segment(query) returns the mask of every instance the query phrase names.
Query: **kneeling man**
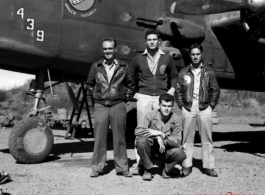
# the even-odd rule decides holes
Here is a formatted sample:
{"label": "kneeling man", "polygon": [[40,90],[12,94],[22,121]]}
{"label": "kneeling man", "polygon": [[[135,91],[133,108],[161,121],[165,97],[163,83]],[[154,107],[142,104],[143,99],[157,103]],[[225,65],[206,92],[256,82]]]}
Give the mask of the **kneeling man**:
{"label": "kneeling man", "polygon": [[170,172],[176,164],[181,164],[186,157],[184,152],[181,148],[181,132],[182,128],[181,123],[181,118],[174,114],[172,111],[174,103],[174,97],[169,94],[162,94],[159,98],[159,109],[148,113],[145,117],[143,121],[138,126],[135,131],[135,135],[137,136],[136,146],[138,155],[139,155],[145,170],[143,176],[143,180],[151,180],[152,178],[151,170],[153,166],[153,164],[151,160],[151,156],[158,153],[160,158],[163,162],[164,167],[162,173],[162,177],[166,178],[170,176]]}

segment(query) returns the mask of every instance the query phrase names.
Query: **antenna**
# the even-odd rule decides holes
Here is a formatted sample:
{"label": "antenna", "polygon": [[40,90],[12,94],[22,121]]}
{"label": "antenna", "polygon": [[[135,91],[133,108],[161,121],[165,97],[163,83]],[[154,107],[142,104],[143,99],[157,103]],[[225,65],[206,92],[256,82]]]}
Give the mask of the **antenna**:
{"label": "antenna", "polygon": [[52,86],[51,81],[49,69],[47,69],[48,76],[49,80],[49,82],[51,93],[53,97],[57,97],[57,95],[55,94],[53,94]]}

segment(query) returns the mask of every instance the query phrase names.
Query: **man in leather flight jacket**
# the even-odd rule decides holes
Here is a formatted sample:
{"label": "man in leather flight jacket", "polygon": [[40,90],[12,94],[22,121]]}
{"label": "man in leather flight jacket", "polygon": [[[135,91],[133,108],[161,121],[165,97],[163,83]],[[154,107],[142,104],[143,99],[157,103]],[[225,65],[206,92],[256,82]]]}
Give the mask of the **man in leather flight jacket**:
{"label": "man in leather flight jacket", "polygon": [[115,167],[117,174],[127,177],[131,177],[132,175],[129,171],[127,155],[125,135],[126,125],[126,110],[125,101],[129,101],[134,94],[135,89],[127,63],[115,58],[116,42],[113,38],[104,38],[102,41],[102,47],[104,58],[93,64],[90,70],[86,84],[90,93],[93,97],[95,102],[94,109],[94,149],[91,161],[91,166],[92,170],[91,177],[98,177],[103,171],[106,159],[107,136],[109,125],[110,123],[113,135],[114,155]]}
{"label": "man in leather flight jacket", "polygon": [[203,50],[202,46],[198,44],[195,44],[190,47],[190,52],[191,64],[184,68],[180,71],[176,88],[176,100],[180,109],[182,109],[183,119],[182,123],[183,127],[183,139],[182,143],[186,154],[186,159],[183,163],[183,175],[188,176],[192,170],[192,161],[195,130],[196,124],[199,128],[202,145],[202,150],[203,168],[205,169],[205,173],[210,176],[217,177],[218,175],[214,169],[214,159],[213,152],[214,148],[212,138],[212,111],[217,104],[220,96],[220,91],[214,72],[210,66],[202,62]]}

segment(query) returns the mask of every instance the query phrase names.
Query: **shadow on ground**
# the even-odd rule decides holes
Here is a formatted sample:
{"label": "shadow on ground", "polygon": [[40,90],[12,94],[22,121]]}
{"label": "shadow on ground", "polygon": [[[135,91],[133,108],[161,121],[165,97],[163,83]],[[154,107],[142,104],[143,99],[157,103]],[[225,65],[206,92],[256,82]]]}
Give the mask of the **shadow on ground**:
{"label": "shadow on ground", "polygon": [[[218,148],[222,148],[229,152],[238,152],[249,153],[258,156],[256,153],[260,153],[265,154],[264,139],[265,135],[265,131],[249,131],[245,132],[213,132],[213,141],[215,142],[228,141],[238,142],[224,145]],[[196,132],[195,141],[195,143],[200,143],[200,138],[198,132]]]}
{"label": "shadow on ground", "polygon": [[[68,143],[70,142],[64,143],[58,143],[54,144],[53,148],[50,155],[57,156],[61,154],[72,153],[84,153],[93,152],[94,143],[94,139],[92,139],[84,141],[85,140],[78,138],[80,137],[75,137],[81,142],[74,142]],[[112,138],[113,140],[112,134],[111,132],[108,133],[107,142],[107,150],[113,150],[113,145]],[[134,138],[132,139],[127,139],[127,149],[134,149]]]}
{"label": "shadow on ground", "polygon": [[[76,156],[71,157],[73,158],[64,159],[57,161],[53,162],[56,163],[62,164],[63,167],[71,168],[74,167],[84,167],[89,168],[91,165],[91,159],[89,159],[84,157]],[[107,160],[105,165],[103,174],[107,174],[111,172],[111,171],[115,169],[115,167],[114,160]],[[129,168],[133,166],[136,162],[136,160],[131,160],[133,159],[128,158]]]}
{"label": "shadow on ground", "polygon": [[252,127],[265,127],[265,123],[261,124],[256,123],[258,124],[252,123],[248,124]]}

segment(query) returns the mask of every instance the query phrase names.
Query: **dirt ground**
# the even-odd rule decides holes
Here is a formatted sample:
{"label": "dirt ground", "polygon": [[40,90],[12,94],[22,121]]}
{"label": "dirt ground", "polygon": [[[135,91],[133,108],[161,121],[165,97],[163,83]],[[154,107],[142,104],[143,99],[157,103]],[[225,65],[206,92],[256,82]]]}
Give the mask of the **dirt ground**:
{"label": "dirt ground", "polygon": [[[89,178],[91,172],[90,163],[93,147],[93,138],[80,138],[73,140],[65,140],[64,137],[65,130],[53,130],[54,136],[55,144],[49,158],[44,163],[31,165],[23,164],[18,164],[9,152],[7,142],[10,128],[0,130],[0,171],[4,171],[9,173],[13,181],[2,185],[4,194],[21,195],[45,195],[60,194],[64,195],[69,194],[122,194],[148,194],[157,195],[164,194],[185,195],[210,194],[214,195],[225,194],[233,195],[252,194],[265,195],[265,130],[264,119],[248,117],[236,117],[219,118],[219,125],[214,125],[213,137],[215,145],[216,170],[220,176],[216,178],[211,178],[202,173],[201,148],[197,133],[196,138],[194,164],[193,170],[190,176],[184,178],[179,176],[179,171],[180,167],[176,166],[175,172],[178,175],[174,178],[164,179],[160,176],[161,170],[158,166],[154,167],[154,177],[152,181],[148,182],[142,180],[141,176],[135,176],[131,178],[125,178],[121,176],[117,176],[114,168],[112,144],[109,138],[106,170],[106,174],[97,178]],[[129,163],[131,167],[136,163],[133,146],[133,141],[127,141]]]}

